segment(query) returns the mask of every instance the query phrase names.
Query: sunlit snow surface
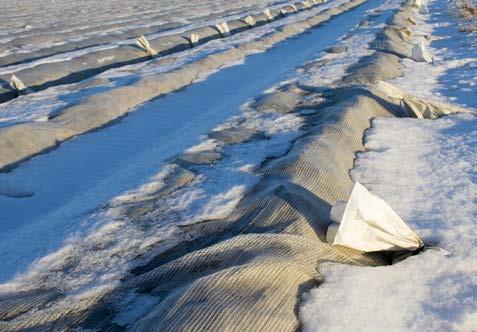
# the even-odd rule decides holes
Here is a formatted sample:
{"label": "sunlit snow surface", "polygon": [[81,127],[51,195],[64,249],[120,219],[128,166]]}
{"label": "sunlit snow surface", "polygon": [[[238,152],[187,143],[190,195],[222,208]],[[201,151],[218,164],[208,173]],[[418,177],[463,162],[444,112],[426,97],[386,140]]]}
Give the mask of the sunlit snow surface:
{"label": "sunlit snow surface", "polygon": [[[307,295],[301,314],[305,331],[476,331],[477,321],[477,115],[467,114],[449,116],[435,120],[399,119],[375,119],[366,134],[366,153],[359,154],[352,177],[365,185],[374,193],[384,198],[423,239],[425,243],[438,246],[449,252],[430,250],[392,266],[369,268],[330,264],[323,265],[320,269],[326,281]],[[430,16],[421,18],[428,24],[420,27],[423,32],[432,32],[434,38],[431,46],[435,64],[416,63],[407,59],[402,62],[406,65],[405,75],[393,82],[409,93],[423,97],[437,99],[477,108],[477,34],[463,34],[458,31],[458,24],[448,14],[448,2],[434,1],[429,4]]]}
{"label": "sunlit snow surface", "polygon": [[305,331],[345,331],[351,328],[355,331],[470,331],[477,326],[476,298],[477,290],[477,201],[477,180],[475,171],[477,167],[477,117],[473,115],[454,115],[436,120],[392,119],[378,119],[373,121],[373,128],[367,132],[366,147],[369,151],[359,156],[352,176],[388,202],[411,226],[426,243],[436,245],[452,253],[449,257],[439,250],[430,250],[393,266],[372,268],[358,267],[331,264],[320,267],[326,281],[310,294],[301,312],[305,325]]}

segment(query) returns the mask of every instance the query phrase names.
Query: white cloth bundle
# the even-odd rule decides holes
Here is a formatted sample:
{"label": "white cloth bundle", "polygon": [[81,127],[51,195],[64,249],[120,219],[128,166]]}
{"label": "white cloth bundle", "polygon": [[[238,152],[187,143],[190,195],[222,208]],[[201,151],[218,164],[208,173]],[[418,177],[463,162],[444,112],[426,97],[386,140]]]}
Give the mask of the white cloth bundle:
{"label": "white cloth bundle", "polygon": [[305,0],[303,1],[302,2],[302,6],[303,4],[304,8],[311,8],[312,6],[313,5],[309,2],[311,1]]}
{"label": "white cloth bundle", "polygon": [[391,98],[400,100],[401,106],[404,112],[414,116],[419,119],[434,119],[444,115],[456,113],[465,113],[472,112],[474,111],[454,105],[448,104],[442,102],[432,101],[421,99],[411,95],[406,94],[395,86],[387,82],[379,81],[373,86],[378,90]]}
{"label": "white cloth bundle", "polygon": [[298,11],[295,5],[293,4],[291,4],[281,8],[281,13],[282,15],[286,15],[288,14],[288,10],[285,8],[288,8],[292,10],[290,11],[295,13],[298,12]]}
{"label": "white cloth bundle", "polygon": [[411,37],[414,33],[412,29],[408,27],[403,27],[399,30],[408,36]]}
{"label": "white cloth bundle", "polygon": [[414,1],[414,5],[417,9],[418,8],[420,14],[428,14],[429,12],[427,7],[424,1],[422,0],[416,0]]}
{"label": "white cloth bundle", "polygon": [[142,49],[147,52],[150,57],[154,57],[158,55],[158,52],[151,47],[149,43],[149,42],[145,36],[141,36],[137,39],[136,44],[136,45],[140,47]]}
{"label": "white cloth bundle", "polygon": [[19,94],[24,95],[31,93],[33,91],[27,88],[21,80],[13,74],[12,75],[10,81],[10,87],[18,92]]}
{"label": "white cloth bundle", "polygon": [[421,62],[425,62],[429,63],[433,62],[432,58],[427,51],[425,46],[424,41],[421,40],[419,43],[414,44],[414,45],[411,51],[411,57],[414,61]]}
{"label": "white cloth bundle", "polygon": [[230,30],[227,22],[220,22],[215,25],[217,29],[221,35],[222,37],[226,37],[230,36]]}
{"label": "white cloth bundle", "polygon": [[194,33],[193,33],[187,38],[186,38],[189,42],[191,46],[192,47],[196,46],[198,44],[199,40],[199,35]]}
{"label": "white cloth bundle", "polygon": [[250,27],[251,27],[255,26],[256,22],[254,18],[251,16],[247,16],[243,21]]}
{"label": "white cloth bundle", "polygon": [[340,218],[340,222],[331,224],[327,232],[327,241],[335,245],[340,245],[366,252],[381,251],[391,251],[408,250],[413,251],[423,246],[423,242],[385,201],[369,192],[365,187],[356,181],[350,197],[343,212],[342,202],[332,209],[330,217],[334,219]]}
{"label": "white cloth bundle", "polygon": [[269,21],[273,21],[274,18],[273,17],[271,13],[270,8],[269,10],[268,8],[264,10],[263,13],[267,20],[267,21],[271,22]]}

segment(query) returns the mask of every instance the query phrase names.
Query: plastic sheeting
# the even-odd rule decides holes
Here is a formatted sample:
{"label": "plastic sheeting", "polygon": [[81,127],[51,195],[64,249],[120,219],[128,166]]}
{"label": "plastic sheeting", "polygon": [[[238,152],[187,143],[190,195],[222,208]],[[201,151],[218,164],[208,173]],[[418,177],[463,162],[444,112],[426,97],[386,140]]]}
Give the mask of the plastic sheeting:
{"label": "plastic sheeting", "polygon": [[252,27],[256,25],[256,23],[255,19],[251,16],[247,16],[244,20],[245,23],[250,27]]}
{"label": "plastic sheeting", "polygon": [[140,47],[142,49],[147,52],[150,57],[154,57],[158,55],[158,52],[151,47],[149,42],[145,36],[142,36],[136,41],[136,45]]}
{"label": "plastic sheeting", "polygon": [[268,22],[270,22],[274,20],[274,18],[272,14],[271,13],[270,8],[269,10],[268,8],[263,11],[263,15],[266,17]]}
{"label": "plastic sheeting", "polygon": [[333,224],[327,233],[327,240],[331,239],[332,233],[336,232],[333,242],[334,245],[339,245],[366,252],[383,251],[395,251],[408,250],[413,251],[423,246],[423,242],[388,204],[382,199],[371,193],[360,183],[356,182],[354,186],[349,200],[346,206],[338,228]]}
{"label": "plastic sheeting", "polygon": [[410,116],[420,119],[435,119],[449,114],[475,112],[475,110],[467,108],[463,108],[458,106],[435,101],[424,100],[414,96],[408,95],[392,84],[382,81],[378,81],[375,85],[376,88],[391,98],[400,100],[402,109]]}
{"label": "plastic sheeting", "polygon": [[220,22],[215,25],[221,36],[222,37],[224,38],[230,36],[230,29],[227,22]]}
{"label": "plastic sheeting", "polygon": [[23,95],[25,95],[32,92],[31,90],[27,88],[23,82],[17,77],[14,75],[12,75],[10,82],[10,86],[20,94]]}
{"label": "plastic sheeting", "polygon": [[419,43],[415,44],[414,45],[411,52],[411,57],[414,61],[421,62],[425,62],[430,63],[434,61],[427,51],[425,46],[424,41],[421,40]]}

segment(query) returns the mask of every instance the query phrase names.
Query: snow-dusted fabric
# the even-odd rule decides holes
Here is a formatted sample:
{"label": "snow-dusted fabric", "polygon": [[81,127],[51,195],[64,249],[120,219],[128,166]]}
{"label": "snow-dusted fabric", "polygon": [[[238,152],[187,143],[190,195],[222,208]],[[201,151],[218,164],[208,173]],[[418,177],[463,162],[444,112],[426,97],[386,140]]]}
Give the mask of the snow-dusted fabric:
{"label": "snow-dusted fabric", "polygon": [[[309,129],[304,136],[296,140],[290,150],[285,156],[271,160],[259,170],[264,179],[239,204],[234,212],[224,220],[212,221],[189,226],[188,232],[204,234],[196,243],[173,248],[159,260],[122,283],[118,289],[82,301],[55,306],[48,303],[54,300],[44,292],[33,292],[22,297],[0,298],[0,315],[10,313],[7,321],[0,321],[0,329],[12,331],[33,328],[47,330],[53,327],[66,330],[80,327],[84,329],[110,329],[114,323],[114,304],[131,291],[158,296],[160,302],[145,314],[130,328],[134,331],[258,331],[262,330],[293,331],[300,327],[296,311],[302,293],[322,282],[316,268],[320,262],[331,261],[349,264],[373,266],[387,264],[387,259],[379,254],[367,254],[348,248],[330,245],[325,241],[331,206],[339,200],[346,199],[353,184],[349,176],[356,151],[363,150],[362,136],[373,117],[393,116],[378,102],[386,96],[370,96],[370,92],[364,89],[338,91],[335,104],[307,118]],[[147,209],[148,201],[128,205],[123,214],[136,223]],[[46,293],[54,293],[61,299],[61,292],[47,289]],[[299,89],[286,89],[287,93],[297,94]],[[155,194],[158,199],[168,191]],[[288,111],[293,111],[297,106],[291,105]],[[286,104],[291,98],[282,98]]]}
{"label": "snow-dusted fabric", "polygon": [[391,207],[382,199],[372,194],[362,185],[358,182],[356,182],[348,202],[335,237],[332,244],[341,245],[365,252],[380,251],[395,251],[408,250],[413,251],[421,247],[423,244],[421,240]]}
{"label": "snow-dusted fabric", "polygon": [[[26,86],[30,87],[35,91],[40,91],[52,86],[75,83],[110,69],[140,62],[145,60],[145,54],[149,57],[163,56],[186,50],[191,46],[190,38],[185,39],[182,35],[190,36],[195,33],[203,40],[209,40],[221,38],[227,36],[220,33],[212,26],[202,26],[182,32],[163,34],[153,39],[156,32],[152,27],[143,33],[152,36],[149,40],[142,36],[135,45],[122,43],[115,47],[96,50],[58,61],[41,63],[32,67],[27,67],[13,72],[16,76],[21,77]],[[268,23],[269,19],[260,11],[244,20],[235,19],[228,22],[231,33],[239,33],[245,28]],[[5,102],[18,96],[7,86],[0,85],[0,102]],[[9,82],[11,73],[0,74],[0,81]],[[281,18],[278,9],[270,9],[271,15],[277,19]],[[10,60],[15,64],[24,53],[15,52],[15,57]],[[104,40],[98,37],[97,44],[103,44]],[[52,47],[58,49],[58,53],[62,53],[60,45]],[[72,47],[70,43],[66,43],[65,47]],[[113,39],[109,42],[116,42],[119,40]],[[169,23],[175,26],[179,23]],[[73,51],[76,47],[68,50]],[[57,54],[55,52],[49,55]],[[355,2],[362,2],[365,0]]]}
{"label": "snow-dusted fabric", "polygon": [[300,292],[321,281],[315,267],[321,262],[331,261],[349,264],[368,265],[378,265],[386,262],[383,256],[367,256],[358,251],[343,247],[329,245],[325,240],[330,208],[337,200],[344,199],[353,185],[348,173],[353,164],[354,152],[363,148],[361,138],[372,116],[392,116],[376,100],[364,96],[364,90],[357,90],[347,98],[347,107],[336,105],[309,119],[310,129],[306,135],[296,141],[287,155],[272,161],[260,170],[264,175],[264,181],[243,200],[230,218],[237,235],[199,251],[194,252],[156,268],[130,281],[127,288],[139,288],[140,292],[150,292],[164,295],[160,303],[133,326],[132,331],[164,330],[183,331],[255,331],[266,330],[291,331],[298,328],[299,324],[293,308],[297,305]]}

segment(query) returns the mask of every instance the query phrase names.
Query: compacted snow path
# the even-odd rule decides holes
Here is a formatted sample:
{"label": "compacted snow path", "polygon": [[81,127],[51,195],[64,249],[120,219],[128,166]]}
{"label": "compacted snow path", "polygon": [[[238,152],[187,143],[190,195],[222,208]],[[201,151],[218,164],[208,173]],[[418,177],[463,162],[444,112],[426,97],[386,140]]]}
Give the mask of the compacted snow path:
{"label": "compacted snow path", "polygon": [[[241,113],[241,107],[250,98],[258,95],[268,88],[292,77],[295,67],[316,57],[317,52],[333,45],[348,32],[368,13],[384,2],[377,0],[371,0],[354,10],[340,15],[325,25],[282,43],[267,52],[251,56],[241,65],[224,69],[183,90],[145,104],[116,125],[78,137],[62,144],[60,148],[51,152],[34,158],[8,173],[0,174],[0,182],[3,192],[0,192],[0,216],[2,232],[0,238],[0,254],[3,258],[0,280],[6,281],[16,273],[23,271],[34,260],[55,252],[33,266],[51,265],[53,261],[64,253],[80,247],[79,241],[97,227],[105,227],[109,231],[118,226],[114,222],[109,225],[103,220],[97,225],[99,217],[90,215],[109,201],[129,190],[145,186],[159,176],[163,162],[199,142],[201,137],[218,125],[233,116]],[[241,196],[246,188],[257,181],[240,178],[230,181],[211,190],[203,201],[191,199],[193,207],[199,205],[205,208],[194,212],[210,217],[215,205],[221,207],[220,215],[227,212]],[[252,125],[272,136],[276,134],[281,151],[287,147],[287,143],[296,136],[300,125],[300,119],[275,117],[255,119],[251,116]],[[125,230],[119,236],[132,245],[134,234],[145,243],[141,250],[146,250],[149,245],[167,237],[175,231],[167,227],[148,234],[150,238],[147,242],[143,234]],[[264,154],[243,157],[237,168],[258,164],[264,159],[277,153],[272,140],[263,146]],[[353,29],[355,36],[350,39],[351,46],[366,47],[377,27],[370,26],[366,36],[365,29]],[[381,26],[399,2],[392,1],[370,20]],[[100,257],[91,257],[90,268],[99,264]],[[106,271],[110,271],[112,267],[109,263],[101,266]],[[184,219],[195,220],[186,210]],[[87,278],[93,278],[97,271],[90,271]],[[235,187],[242,179],[246,186]],[[342,66],[350,65],[350,61],[343,61]],[[131,252],[131,257],[137,256],[138,252]],[[359,33],[363,34],[363,40],[359,41]],[[33,267],[33,275],[40,273]],[[116,279],[112,271],[109,279]],[[353,56],[353,47],[348,55]],[[220,174],[211,177],[221,178]],[[171,209],[180,209],[173,205]],[[86,273],[82,270],[75,273]]]}
{"label": "compacted snow path", "polygon": [[[375,119],[365,138],[366,152],[359,154],[351,175],[389,203],[427,244],[442,248],[430,249],[393,266],[367,268],[330,264],[320,267],[325,279],[324,284],[309,293],[301,312],[305,331],[327,330],[332,331],[475,331],[477,324],[477,231],[476,227],[477,209],[477,116],[473,114],[449,116],[435,120],[399,119]],[[404,58],[405,75],[392,81],[408,93],[477,108],[476,74],[477,62],[476,35],[459,32],[457,19],[449,15],[449,2],[432,1],[428,4],[430,15],[419,18],[416,31],[432,34],[430,46],[434,60],[433,64],[415,62]]]}

